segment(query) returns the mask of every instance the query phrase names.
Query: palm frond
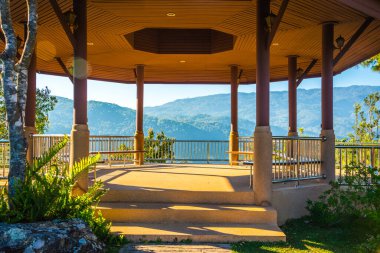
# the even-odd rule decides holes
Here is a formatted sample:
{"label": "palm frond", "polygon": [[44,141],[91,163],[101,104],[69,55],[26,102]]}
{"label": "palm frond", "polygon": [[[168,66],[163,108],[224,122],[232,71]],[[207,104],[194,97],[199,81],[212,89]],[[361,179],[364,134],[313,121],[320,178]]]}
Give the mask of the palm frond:
{"label": "palm frond", "polygon": [[67,144],[69,140],[69,139],[66,135],[62,140],[55,144],[46,152],[39,158],[34,160],[33,164],[28,166],[29,167],[28,169],[33,172],[37,172],[52,161],[53,157],[57,155]]}
{"label": "palm frond", "polygon": [[74,183],[79,178],[82,173],[87,172],[97,163],[101,156],[98,154],[96,155],[91,157],[87,157],[82,159],[78,162],[75,162],[73,166],[70,168],[69,175],[68,175],[72,183]]}

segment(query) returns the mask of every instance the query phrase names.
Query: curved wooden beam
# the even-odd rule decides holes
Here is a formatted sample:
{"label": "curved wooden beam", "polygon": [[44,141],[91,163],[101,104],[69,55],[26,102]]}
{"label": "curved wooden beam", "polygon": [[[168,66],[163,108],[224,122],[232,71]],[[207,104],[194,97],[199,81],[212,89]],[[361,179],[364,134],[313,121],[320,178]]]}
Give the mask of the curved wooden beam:
{"label": "curved wooden beam", "polygon": [[283,0],[280,7],[279,12],[280,13],[278,13],[270,33],[268,43],[269,47],[272,44],[273,40],[278,29],[280,24],[283,17],[288,4],[289,0]]}
{"label": "curved wooden beam", "polygon": [[297,83],[297,87],[301,84],[304,79],[308,74],[314,66],[317,63],[318,59],[313,59],[306,69],[300,77],[298,78]]}
{"label": "curved wooden beam", "polygon": [[61,67],[62,69],[70,80],[73,85],[74,83],[73,77],[72,75],[60,57],[55,57],[56,60]]}
{"label": "curved wooden beam", "polygon": [[68,24],[66,23],[65,18],[59,5],[56,0],[49,0],[50,3],[57,17],[71,44],[73,48],[75,48],[76,42],[76,41],[72,32]]}
{"label": "curved wooden beam", "polygon": [[336,57],[334,58],[333,62],[333,66],[335,66],[339,61],[347,52],[357,40],[363,33],[366,29],[371,23],[374,19],[371,17],[367,18],[366,19],[363,23],[353,35]]}

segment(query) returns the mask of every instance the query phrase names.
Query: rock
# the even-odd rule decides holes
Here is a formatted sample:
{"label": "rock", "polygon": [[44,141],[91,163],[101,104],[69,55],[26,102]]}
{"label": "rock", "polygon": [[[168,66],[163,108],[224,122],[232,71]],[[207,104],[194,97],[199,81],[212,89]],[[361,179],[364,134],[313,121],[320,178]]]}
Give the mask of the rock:
{"label": "rock", "polygon": [[38,253],[43,252],[52,253],[57,252],[61,253],[84,252],[104,252],[104,244],[98,241],[96,237],[85,223],[80,219],[70,219],[68,220],[57,220],[44,222],[30,223],[22,223],[12,224],[0,223],[0,253],[7,252],[13,252]]}

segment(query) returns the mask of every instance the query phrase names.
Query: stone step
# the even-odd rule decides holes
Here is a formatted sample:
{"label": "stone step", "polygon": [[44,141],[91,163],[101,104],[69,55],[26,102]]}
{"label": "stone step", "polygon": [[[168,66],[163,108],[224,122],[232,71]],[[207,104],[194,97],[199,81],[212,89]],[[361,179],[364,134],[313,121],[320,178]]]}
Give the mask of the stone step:
{"label": "stone step", "polygon": [[265,223],[270,224],[277,224],[277,213],[275,209],[271,207],[265,207],[250,205],[224,205],[202,204],[190,204],[134,203],[123,203],[101,202],[98,207],[104,217],[114,222],[131,222],[138,223],[142,222],[147,223],[243,223],[247,224],[254,223],[261,224]]}
{"label": "stone step", "polygon": [[127,223],[112,223],[111,232],[123,235],[129,240],[136,242],[147,242],[151,241],[166,242],[179,242],[183,241],[190,242],[226,243],[242,241],[265,241],[269,242],[280,241],[286,241],[286,236],[285,235],[276,224],[241,224],[237,223],[227,224],[195,224],[191,223],[169,224]]}
{"label": "stone step", "polygon": [[165,190],[160,191],[158,190],[120,190],[110,189],[107,193],[101,200],[105,202],[128,202],[135,203],[133,202],[146,203],[196,203],[203,204],[201,203],[218,204],[254,204],[254,193],[250,190],[238,192],[210,191],[187,191]]}

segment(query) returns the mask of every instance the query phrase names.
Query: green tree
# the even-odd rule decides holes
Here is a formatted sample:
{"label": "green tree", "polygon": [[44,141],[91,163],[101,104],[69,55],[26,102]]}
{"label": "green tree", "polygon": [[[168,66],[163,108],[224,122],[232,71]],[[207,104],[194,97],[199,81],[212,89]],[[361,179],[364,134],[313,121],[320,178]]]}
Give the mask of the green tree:
{"label": "green tree", "polygon": [[51,91],[46,87],[43,89],[37,89],[36,98],[36,129],[37,133],[41,134],[45,133],[48,128],[49,124],[48,112],[53,111],[58,101],[56,97],[51,95]]}
{"label": "green tree", "polygon": [[354,108],[355,119],[355,123],[353,127],[354,133],[349,133],[350,140],[353,142],[361,142],[363,143],[368,142],[372,142],[379,139],[380,115],[380,107],[379,109],[380,101],[380,92],[375,92],[370,94],[364,99],[362,104],[355,103]]}
{"label": "green tree", "polygon": [[170,159],[174,158],[173,148],[174,140],[173,138],[170,138],[165,135],[163,131],[160,132],[156,134],[156,138],[154,132],[152,128],[148,129],[148,134],[145,138],[144,143],[144,150],[146,151],[145,156],[145,160],[149,161],[150,162],[165,162]]}
{"label": "green tree", "polygon": [[[49,122],[48,113],[54,109],[58,101],[56,97],[51,95],[51,91],[46,87],[42,89],[37,89],[36,96],[36,129],[37,133],[41,134],[45,133],[48,128]],[[6,119],[6,110],[5,106],[3,93],[3,89],[1,87],[0,92],[0,139],[8,139],[8,129]]]}
{"label": "green tree", "polygon": [[376,55],[361,63],[362,66],[366,67],[370,67],[373,71],[380,72],[380,54],[379,54],[377,55]]}

